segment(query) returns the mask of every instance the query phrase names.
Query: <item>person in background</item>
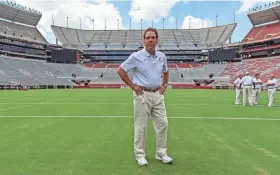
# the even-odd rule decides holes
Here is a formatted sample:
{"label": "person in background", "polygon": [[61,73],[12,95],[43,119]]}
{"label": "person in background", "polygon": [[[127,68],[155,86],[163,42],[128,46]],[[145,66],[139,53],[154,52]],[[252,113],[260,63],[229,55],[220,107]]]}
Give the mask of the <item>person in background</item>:
{"label": "person in background", "polygon": [[255,90],[253,91],[254,101],[254,105],[257,105],[259,101],[259,98],[261,93],[263,81],[260,79],[260,74],[255,74],[254,82],[255,84]]}
{"label": "person in background", "polygon": [[243,84],[243,104],[245,107],[247,99],[248,97],[248,102],[250,106],[254,106],[253,95],[253,88],[255,91],[255,85],[253,77],[251,77],[249,72],[246,72],[244,77],[243,77],[241,81],[240,87],[240,89]]}
{"label": "person in background", "polygon": [[241,103],[242,90],[240,86],[240,85],[242,81],[242,75],[240,74],[238,78],[234,81],[234,86],[236,94],[235,103],[236,105],[240,105]]}
{"label": "person in background", "polygon": [[273,74],[272,74],[270,79],[267,82],[268,93],[269,101],[268,107],[270,107],[274,106],[274,99],[277,89],[277,82],[278,84],[277,80]]}

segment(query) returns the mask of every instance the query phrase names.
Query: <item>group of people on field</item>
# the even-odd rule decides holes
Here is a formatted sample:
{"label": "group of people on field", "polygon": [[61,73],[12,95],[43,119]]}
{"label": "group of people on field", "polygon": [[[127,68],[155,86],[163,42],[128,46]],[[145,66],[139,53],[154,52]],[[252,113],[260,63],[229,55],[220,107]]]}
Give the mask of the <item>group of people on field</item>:
{"label": "group of people on field", "polygon": [[239,77],[235,80],[234,85],[236,93],[236,97],[235,104],[237,105],[241,105],[241,96],[243,96],[243,105],[245,106],[247,102],[247,98],[250,106],[254,106],[258,104],[259,103],[260,95],[262,91],[263,87],[266,87],[268,94],[269,103],[268,101],[268,107],[270,107],[274,106],[274,98],[277,91],[278,85],[278,81],[273,74],[271,75],[269,80],[265,83],[260,78],[260,74],[255,74],[255,77],[251,76],[249,72],[246,72],[244,77],[241,73]]}

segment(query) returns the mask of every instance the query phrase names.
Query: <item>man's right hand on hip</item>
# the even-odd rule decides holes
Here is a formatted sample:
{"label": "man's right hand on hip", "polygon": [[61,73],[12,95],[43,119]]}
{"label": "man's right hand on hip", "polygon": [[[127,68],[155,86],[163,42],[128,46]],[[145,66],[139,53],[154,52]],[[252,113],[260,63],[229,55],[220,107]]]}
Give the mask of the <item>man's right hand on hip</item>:
{"label": "man's right hand on hip", "polygon": [[133,84],[131,86],[132,91],[133,89],[137,95],[143,95],[144,93],[142,88],[137,85]]}

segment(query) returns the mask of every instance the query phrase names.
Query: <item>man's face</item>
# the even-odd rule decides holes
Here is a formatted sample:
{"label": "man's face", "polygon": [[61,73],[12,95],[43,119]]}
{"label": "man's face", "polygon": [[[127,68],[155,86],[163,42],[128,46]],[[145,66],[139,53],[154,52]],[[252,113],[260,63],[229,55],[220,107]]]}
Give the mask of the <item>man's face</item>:
{"label": "man's face", "polygon": [[154,49],[157,44],[158,41],[156,37],[156,33],[152,31],[148,31],[145,36],[144,43],[145,48],[149,50],[150,49]]}

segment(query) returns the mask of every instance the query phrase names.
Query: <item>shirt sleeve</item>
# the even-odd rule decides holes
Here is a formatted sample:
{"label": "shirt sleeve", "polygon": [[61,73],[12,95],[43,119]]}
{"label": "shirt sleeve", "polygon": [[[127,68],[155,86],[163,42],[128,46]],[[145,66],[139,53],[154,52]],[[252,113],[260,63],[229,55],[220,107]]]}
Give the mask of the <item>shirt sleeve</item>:
{"label": "shirt sleeve", "polygon": [[135,64],[135,58],[134,54],[132,54],[127,58],[129,59],[127,59],[120,65],[124,70],[125,72],[129,72],[131,70],[136,67]]}
{"label": "shirt sleeve", "polygon": [[164,56],[165,60],[164,58],[163,72],[167,72],[168,70],[167,58],[165,54]]}

